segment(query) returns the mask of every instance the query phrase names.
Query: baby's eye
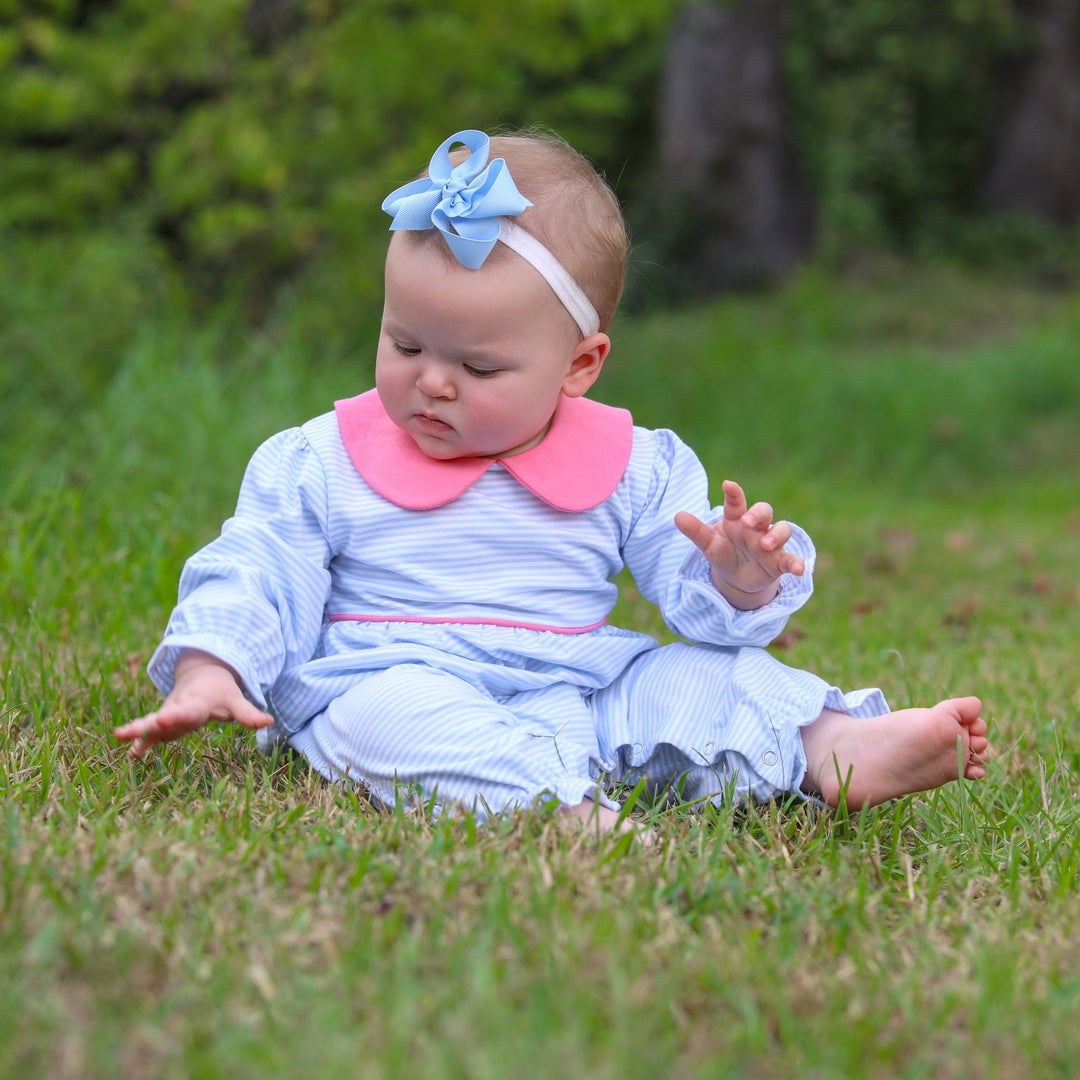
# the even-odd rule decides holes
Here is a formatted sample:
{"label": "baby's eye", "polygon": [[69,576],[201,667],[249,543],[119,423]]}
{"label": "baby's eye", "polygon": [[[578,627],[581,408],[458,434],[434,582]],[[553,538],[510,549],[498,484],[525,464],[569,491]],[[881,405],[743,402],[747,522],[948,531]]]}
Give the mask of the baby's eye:
{"label": "baby's eye", "polygon": [[393,344],[394,350],[405,356],[413,357],[420,354],[421,350],[419,347],[408,345],[395,341]]}
{"label": "baby's eye", "polygon": [[478,378],[488,378],[497,374],[500,369],[483,369],[467,363],[462,366],[468,373]]}

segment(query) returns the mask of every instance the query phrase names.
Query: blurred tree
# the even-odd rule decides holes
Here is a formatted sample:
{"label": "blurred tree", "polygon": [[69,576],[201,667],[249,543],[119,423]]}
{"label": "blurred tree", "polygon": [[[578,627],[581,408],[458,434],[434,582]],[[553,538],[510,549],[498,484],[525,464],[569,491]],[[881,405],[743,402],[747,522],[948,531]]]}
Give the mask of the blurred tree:
{"label": "blurred tree", "polygon": [[275,285],[317,256],[334,268],[321,278],[361,305],[373,302],[381,288],[381,251],[386,225],[377,209],[383,193],[414,173],[444,136],[456,129],[541,122],[557,128],[594,159],[620,169],[650,108],[647,87],[661,64],[660,38],[676,0],[520,0],[511,18],[479,0],[361,0],[0,0],[0,229],[44,234],[106,227],[156,237],[203,295],[215,298],[230,290],[267,302]]}
{"label": "blurred tree", "polygon": [[1002,84],[999,93],[1001,122],[995,139],[994,152],[985,181],[984,202],[992,210],[1024,212],[1067,227],[1080,223],[1080,0],[1043,0],[1030,6],[1029,17],[1034,26],[1031,48],[1024,53]]}
{"label": "blurred tree", "polygon": [[914,250],[943,219],[972,211],[989,151],[991,131],[988,121],[1003,62],[1019,48],[1028,28],[1015,11],[1013,0],[860,0],[799,0],[788,4],[787,59],[799,132],[797,141],[821,202],[826,253],[837,253],[858,244]]}
{"label": "blurred tree", "polygon": [[[379,296],[386,223],[378,209],[383,194],[412,175],[442,138],[457,128],[542,123],[558,129],[605,169],[628,204],[641,250],[674,262],[698,243],[672,244],[687,224],[660,212],[656,102],[668,30],[677,11],[687,6],[688,45],[702,63],[694,20],[745,15],[772,26],[783,2],[784,72],[774,63],[763,80],[754,50],[714,55],[713,86],[743,73],[742,93],[773,93],[786,79],[797,160],[816,198],[826,255],[869,244],[914,252],[975,207],[994,143],[989,122],[1005,62],[1040,54],[1029,13],[1036,2],[1075,12],[1077,0],[759,0],[688,4],[679,0],[519,0],[511,14],[477,0],[98,0],[0,0],[0,351],[47,368],[34,320],[49,280],[68,310],[110,308],[109,330],[81,334],[70,348],[89,373],[110,371],[110,348],[154,306],[186,294],[215,304],[228,296],[262,316],[292,290],[303,303],[305,338],[313,343],[342,340],[344,352],[366,337]],[[807,202],[795,184],[795,156],[749,99],[732,114],[731,143],[746,142],[759,164],[727,171],[725,199],[751,207],[728,215],[753,256],[728,281],[770,276],[778,252],[801,252],[809,234]],[[700,111],[683,140],[684,150],[699,151]],[[756,179],[767,158],[781,180],[775,188]],[[771,232],[754,215],[769,201],[776,211]],[[724,100],[690,99],[724,120]],[[999,146],[998,172],[1009,157],[1007,137]]]}
{"label": "blurred tree", "polygon": [[979,260],[1022,258],[1037,265],[1068,264],[1068,242],[1049,238],[1029,221],[997,222],[978,218],[985,205],[1048,214],[1063,222],[1075,222],[1080,178],[1080,0],[753,0],[687,2],[674,25],[662,98],[661,166],[632,209],[642,247],[660,265],[644,273],[647,286],[671,298],[770,281],[811,251],[816,233],[820,256],[840,263],[866,249],[910,253],[947,251]]}
{"label": "blurred tree", "polygon": [[773,282],[811,254],[815,238],[815,203],[799,167],[792,139],[783,57],[784,41],[783,6],[776,0],[755,3],[690,5],[679,15],[672,30],[661,97],[660,146],[660,188],[657,213],[658,245],[668,266],[667,288],[681,296]]}

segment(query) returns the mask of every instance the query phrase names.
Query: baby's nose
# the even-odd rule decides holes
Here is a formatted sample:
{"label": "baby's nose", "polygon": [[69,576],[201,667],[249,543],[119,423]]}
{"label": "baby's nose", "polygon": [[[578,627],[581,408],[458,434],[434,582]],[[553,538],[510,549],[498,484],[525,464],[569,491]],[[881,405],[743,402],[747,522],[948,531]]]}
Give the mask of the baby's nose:
{"label": "baby's nose", "polygon": [[418,389],[427,396],[435,398],[452,398],[454,394],[453,381],[447,371],[440,365],[431,364],[425,366],[418,375],[416,383]]}

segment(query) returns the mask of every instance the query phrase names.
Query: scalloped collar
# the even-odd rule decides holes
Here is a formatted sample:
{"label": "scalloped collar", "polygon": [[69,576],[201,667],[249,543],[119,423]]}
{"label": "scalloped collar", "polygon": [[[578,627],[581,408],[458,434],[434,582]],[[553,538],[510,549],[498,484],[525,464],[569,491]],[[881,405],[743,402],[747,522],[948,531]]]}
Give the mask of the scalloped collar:
{"label": "scalloped collar", "polygon": [[538,445],[522,453],[505,458],[460,458],[446,461],[430,458],[387,416],[375,389],[335,403],[336,420],[346,449],[360,476],[380,495],[404,509],[432,509],[457,499],[496,462],[547,504],[561,511],[580,512],[597,506],[613,493],[628,466],[633,440],[633,422],[630,412],[587,399],[562,397],[547,435]]}

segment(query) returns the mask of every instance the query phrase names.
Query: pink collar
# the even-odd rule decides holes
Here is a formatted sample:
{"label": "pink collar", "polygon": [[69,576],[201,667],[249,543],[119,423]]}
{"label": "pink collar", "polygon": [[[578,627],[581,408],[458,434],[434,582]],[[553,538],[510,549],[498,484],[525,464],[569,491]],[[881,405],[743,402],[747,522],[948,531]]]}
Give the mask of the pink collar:
{"label": "pink collar", "polygon": [[[614,492],[629,462],[633,437],[632,414],[585,398],[563,397],[560,402],[547,435],[540,444],[522,453],[498,461],[525,487],[557,510],[580,512],[597,506]],[[464,458],[443,461],[427,457],[409,436],[389,419],[375,390],[334,403],[343,443],[360,476],[379,494],[402,508],[420,510],[444,505],[459,497],[492,466],[496,459]]]}

